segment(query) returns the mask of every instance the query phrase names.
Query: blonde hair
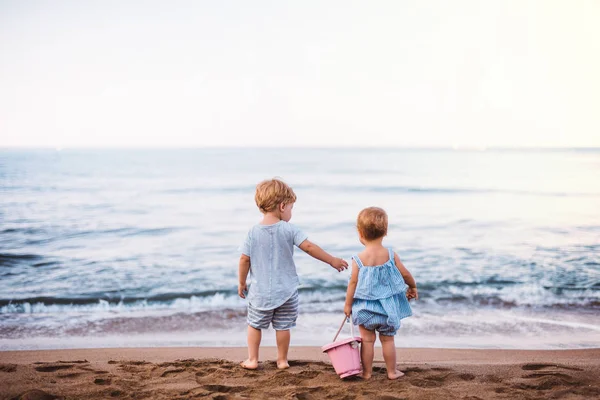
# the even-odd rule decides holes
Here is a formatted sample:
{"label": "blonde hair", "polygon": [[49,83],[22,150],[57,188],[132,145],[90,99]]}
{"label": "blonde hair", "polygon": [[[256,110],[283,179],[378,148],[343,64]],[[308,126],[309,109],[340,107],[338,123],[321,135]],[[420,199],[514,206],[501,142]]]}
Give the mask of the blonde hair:
{"label": "blonde hair", "polygon": [[262,213],[270,212],[276,210],[280,203],[290,204],[294,203],[297,198],[291,187],[281,180],[274,178],[275,179],[265,180],[261,182],[256,186],[255,201],[258,207]]}
{"label": "blonde hair", "polygon": [[374,240],[387,235],[388,223],[388,217],[386,212],[382,208],[376,207],[369,207],[362,210],[359,214],[357,220],[357,229],[364,238],[368,240]]}

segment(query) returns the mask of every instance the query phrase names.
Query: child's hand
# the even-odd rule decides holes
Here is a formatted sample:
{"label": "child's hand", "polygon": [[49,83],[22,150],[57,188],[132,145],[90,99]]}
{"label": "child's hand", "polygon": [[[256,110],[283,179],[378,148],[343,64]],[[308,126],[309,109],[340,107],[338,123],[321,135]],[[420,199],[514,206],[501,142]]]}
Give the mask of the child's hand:
{"label": "child's hand", "polygon": [[245,299],[245,294],[247,291],[247,284],[238,284],[238,294],[240,297]]}
{"label": "child's hand", "polygon": [[347,317],[351,317],[352,305],[345,305],[344,308],[344,312]]}
{"label": "child's hand", "polygon": [[414,299],[417,300],[418,298],[418,292],[416,287],[412,288],[408,288],[406,294],[408,300]]}
{"label": "child's hand", "polygon": [[344,260],[340,258],[334,257],[330,265],[338,271],[340,272],[348,268],[348,263]]}

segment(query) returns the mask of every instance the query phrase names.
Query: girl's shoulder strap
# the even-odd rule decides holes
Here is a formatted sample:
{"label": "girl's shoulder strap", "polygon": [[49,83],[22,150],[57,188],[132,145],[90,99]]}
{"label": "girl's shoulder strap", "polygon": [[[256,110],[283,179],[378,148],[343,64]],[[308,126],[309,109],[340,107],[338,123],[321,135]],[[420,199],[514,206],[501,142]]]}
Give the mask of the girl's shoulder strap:
{"label": "girl's shoulder strap", "polygon": [[359,269],[360,269],[364,266],[363,265],[358,255],[354,255],[356,256],[352,256],[352,259],[356,262]]}
{"label": "girl's shoulder strap", "polygon": [[388,248],[390,260],[392,264],[392,265],[396,266],[395,263],[395,261],[394,252],[392,248]]}

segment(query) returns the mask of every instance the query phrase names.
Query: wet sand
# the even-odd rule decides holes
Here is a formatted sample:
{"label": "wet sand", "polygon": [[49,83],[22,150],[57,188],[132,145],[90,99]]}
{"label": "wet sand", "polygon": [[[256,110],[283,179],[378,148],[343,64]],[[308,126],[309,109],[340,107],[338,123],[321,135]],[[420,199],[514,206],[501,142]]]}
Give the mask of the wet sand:
{"label": "wet sand", "polygon": [[274,362],[276,352],[274,348],[262,348],[260,369],[253,371],[243,370],[238,364],[246,355],[246,348],[147,348],[14,351],[0,352],[0,399],[147,399],[295,399],[472,399],[585,399],[600,398],[600,349],[539,351],[438,349],[398,349],[398,366],[407,376],[390,382],[385,375],[380,349],[376,349],[376,360],[373,378],[367,382],[357,378],[339,380],[325,354],[315,347],[293,347],[290,352],[290,370],[278,371]]}

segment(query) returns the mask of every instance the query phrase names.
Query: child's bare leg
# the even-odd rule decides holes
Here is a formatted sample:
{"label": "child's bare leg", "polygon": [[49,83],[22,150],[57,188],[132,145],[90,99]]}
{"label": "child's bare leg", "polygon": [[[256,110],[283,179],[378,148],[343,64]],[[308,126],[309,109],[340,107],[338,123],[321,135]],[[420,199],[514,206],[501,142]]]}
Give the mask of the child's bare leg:
{"label": "child's bare leg", "polygon": [[261,340],[262,335],[262,331],[253,327],[249,325],[248,328],[248,335],[247,337],[249,358],[240,364],[243,368],[250,369],[256,369],[258,366],[259,348]]}
{"label": "child's bare leg", "polygon": [[288,353],[290,342],[291,335],[290,334],[290,330],[276,330],[277,354],[277,368],[282,369],[289,368],[288,359]]}
{"label": "child's bare leg", "polygon": [[359,327],[362,340],[361,343],[361,359],[363,370],[362,377],[365,379],[370,379],[372,374],[372,370],[374,355],[374,345],[376,337],[375,332],[367,329],[361,325]]}
{"label": "child's bare leg", "polygon": [[404,375],[401,371],[397,370],[396,365],[396,351],[394,339],[394,336],[388,336],[380,334],[379,336],[382,346],[383,357],[386,365],[388,378],[391,379],[396,379]]}

